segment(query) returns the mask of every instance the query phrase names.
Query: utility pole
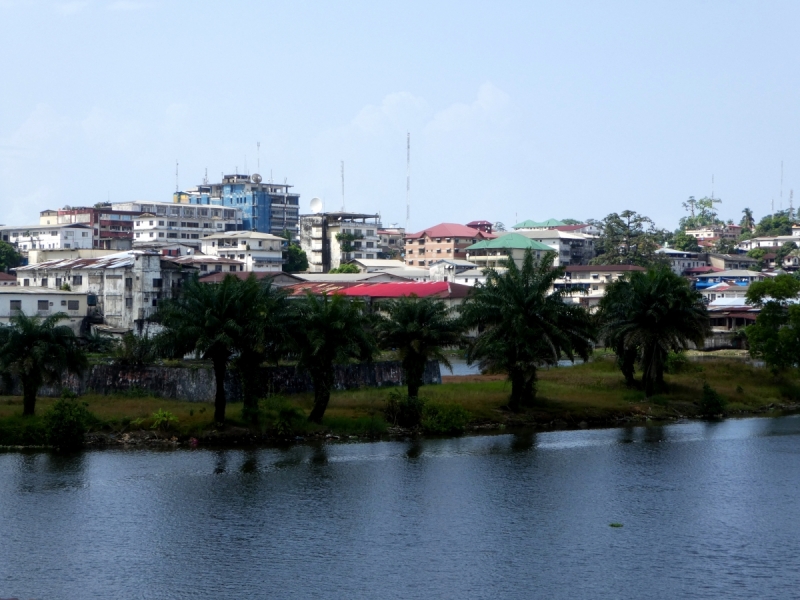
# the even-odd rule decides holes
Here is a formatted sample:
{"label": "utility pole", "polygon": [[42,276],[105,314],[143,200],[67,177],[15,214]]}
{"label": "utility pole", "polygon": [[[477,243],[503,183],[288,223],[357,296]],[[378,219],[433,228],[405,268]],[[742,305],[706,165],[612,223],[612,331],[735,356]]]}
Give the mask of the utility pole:
{"label": "utility pole", "polygon": [[343,213],[345,210],[345,181],[344,166],[344,162],[342,159],[341,164],[341,181],[342,191],[341,189],[342,197],[342,207],[341,209]]}
{"label": "utility pole", "polygon": [[408,234],[409,232],[410,214],[410,132],[407,132],[407,175],[406,198],[406,209],[407,207],[406,216],[405,233]]}

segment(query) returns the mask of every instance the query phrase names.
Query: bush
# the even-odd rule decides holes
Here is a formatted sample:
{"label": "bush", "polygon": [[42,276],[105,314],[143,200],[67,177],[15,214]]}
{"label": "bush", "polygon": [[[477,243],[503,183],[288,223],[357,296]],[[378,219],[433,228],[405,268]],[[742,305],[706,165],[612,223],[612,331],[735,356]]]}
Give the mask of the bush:
{"label": "bush", "polygon": [[704,382],[702,395],[699,406],[701,416],[711,417],[724,414],[727,404],[723,397],[706,382]]}
{"label": "bush", "polygon": [[434,403],[429,403],[424,407],[421,422],[423,430],[427,433],[442,434],[458,434],[463,433],[469,421],[470,417],[468,411],[459,405],[445,405]]}
{"label": "bush", "polygon": [[387,422],[395,426],[410,428],[417,427],[422,423],[423,411],[426,404],[426,399],[421,397],[416,398],[407,396],[397,389],[390,391],[384,412]]}
{"label": "bush", "polygon": [[88,410],[88,403],[75,401],[75,394],[65,391],[60,399],[53,404],[44,416],[45,426],[48,442],[58,450],[67,451],[78,449],[83,445],[84,436],[93,417]]}
{"label": "bush", "polygon": [[294,434],[301,426],[305,419],[305,415],[303,411],[293,406],[287,398],[280,396],[273,396],[263,399],[259,403],[260,421],[270,427],[274,429],[279,436],[288,436]]}
{"label": "bush", "polygon": [[670,374],[675,374],[687,371],[690,366],[690,362],[684,352],[674,352],[670,351],[668,355],[665,367],[665,371]]}
{"label": "bush", "polygon": [[173,425],[178,423],[177,417],[169,411],[165,411],[160,409],[152,415],[153,420],[152,429],[170,429]]}
{"label": "bush", "polygon": [[141,366],[155,362],[157,356],[155,343],[148,336],[137,336],[130,331],[124,335],[120,341],[112,350],[112,356],[115,364],[123,366]]}

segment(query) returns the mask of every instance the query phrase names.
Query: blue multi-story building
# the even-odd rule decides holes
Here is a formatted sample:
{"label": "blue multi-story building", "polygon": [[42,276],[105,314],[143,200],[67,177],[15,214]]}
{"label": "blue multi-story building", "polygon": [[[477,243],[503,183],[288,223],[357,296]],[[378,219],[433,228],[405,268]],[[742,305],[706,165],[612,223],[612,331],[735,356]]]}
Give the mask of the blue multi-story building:
{"label": "blue multi-story building", "polygon": [[299,236],[298,220],[299,194],[290,191],[291,185],[263,182],[261,176],[257,174],[251,175],[234,174],[224,175],[221,183],[204,183],[186,191],[175,193],[175,202],[181,203],[218,205],[240,209],[242,213],[242,230],[280,235],[287,229],[295,240]]}

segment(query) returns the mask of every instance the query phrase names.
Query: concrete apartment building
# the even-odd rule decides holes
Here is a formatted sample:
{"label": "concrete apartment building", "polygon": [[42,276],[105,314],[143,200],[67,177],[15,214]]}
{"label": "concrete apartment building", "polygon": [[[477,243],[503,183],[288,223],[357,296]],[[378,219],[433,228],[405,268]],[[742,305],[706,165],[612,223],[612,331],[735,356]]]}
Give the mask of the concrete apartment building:
{"label": "concrete apartment building", "polygon": [[513,259],[517,266],[522,266],[526,250],[530,249],[535,259],[540,260],[546,253],[554,251],[549,245],[536,241],[518,233],[507,233],[493,239],[481,241],[467,248],[466,253],[467,259],[479,269],[504,267],[508,258]]}
{"label": "concrete apartment building", "polygon": [[569,287],[579,290],[570,295],[571,301],[578,303],[591,310],[596,308],[600,300],[605,294],[607,286],[611,283],[634,272],[644,272],[645,268],[633,265],[570,265],[565,268],[565,276],[554,284],[554,289],[561,289]]}
{"label": "concrete apartment building", "polygon": [[60,325],[65,325],[71,328],[76,335],[80,335],[83,331],[88,308],[87,293],[40,288],[15,286],[0,288],[0,326],[9,325],[12,317],[22,313],[28,316],[46,317],[60,312],[66,314],[67,318],[59,322]]}
{"label": "concrete apartment building", "polygon": [[671,270],[678,275],[683,275],[699,268],[708,266],[707,258],[707,254],[696,252],[688,252],[670,248],[662,248],[656,251],[657,254],[663,254],[669,262]]}
{"label": "concrete apartment building", "polygon": [[283,238],[270,234],[251,231],[229,231],[208,236],[200,241],[203,254],[241,261],[244,267],[244,271],[261,272],[281,272],[283,261],[283,248],[287,241]]}
{"label": "concrete apartment building", "polygon": [[743,227],[731,224],[722,226],[706,227],[695,229],[689,229],[685,230],[686,234],[695,238],[699,241],[707,241],[720,239],[737,240],[741,235]]}
{"label": "concrete apartment building", "polygon": [[133,331],[139,334],[146,332],[153,326],[146,321],[155,311],[159,300],[171,297],[189,273],[188,269],[167,260],[157,253],[150,251],[132,250],[98,258],[57,260],[16,268],[18,287],[56,291],[66,284],[70,286],[72,292],[87,294],[88,321],[95,324],[103,324],[122,331]]}
{"label": "concrete apartment building", "polygon": [[405,264],[409,266],[424,267],[443,259],[454,259],[467,260],[466,249],[476,243],[484,240],[495,239],[496,235],[453,223],[442,223],[412,234],[405,234]]}
{"label": "concrete apartment building", "polygon": [[133,222],[133,244],[135,248],[144,245],[159,245],[181,243],[199,247],[199,240],[214,233],[242,229],[242,210],[211,206],[194,206],[165,202],[126,202],[113,204],[115,210],[135,215]]}
{"label": "concrete apartment building", "polygon": [[123,211],[115,209],[111,203],[100,203],[92,207],[66,207],[56,210],[48,210],[40,212],[40,224],[46,225],[55,224],[68,224],[79,223],[91,227],[93,231],[93,248],[113,250],[131,250],[133,238],[133,221],[138,213],[131,211]]}
{"label": "concrete apartment building", "polygon": [[382,228],[378,230],[380,254],[379,258],[392,259],[401,258],[404,250],[404,246],[403,239],[405,235],[405,228],[391,227],[389,228]]}
{"label": "concrete apartment building", "polygon": [[299,234],[299,194],[291,191],[292,185],[264,182],[259,174],[246,175],[240,174],[222,175],[222,183],[204,183],[188,190],[175,193],[175,203],[211,206],[218,206],[240,210],[242,215],[242,225],[241,229],[276,235],[281,235],[284,230],[289,230],[294,240]]}
{"label": "concrete apartment building", "polygon": [[586,265],[595,255],[594,237],[584,234],[563,231],[555,229],[516,229],[514,233],[524,236],[534,241],[547,245],[556,254],[554,266],[577,265]]}
{"label": "concrete apartment building", "polygon": [[378,232],[381,228],[380,215],[343,212],[328,212],[300,216],[300,246],[305,252],[309,262],[308,273],[326,273],[342,264],[355,259],[377,259],[381,251]]}
{"label": "concrete apartment building", "polygon": [[11,244],[23,255],[27,256],[28,251],[33,249],[48,250],[71,249],[89,249],[93,247],[93,230],[89,225],[77,223],[73,224],[60,224],[44,225],[40,224],[17,226],[0,226],[0,239]]}

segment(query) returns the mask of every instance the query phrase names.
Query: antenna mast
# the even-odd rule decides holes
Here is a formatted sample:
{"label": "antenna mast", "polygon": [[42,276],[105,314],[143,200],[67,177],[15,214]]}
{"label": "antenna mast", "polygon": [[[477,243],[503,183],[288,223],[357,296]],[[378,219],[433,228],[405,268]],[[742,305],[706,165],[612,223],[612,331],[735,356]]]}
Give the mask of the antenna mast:
{"label": "antenna mast", "polygon": [[407,132],[407,175],[406,198],[406,225],[405,223],[406,234],[410,233],[409,232],[410,210],[410,132]]}
{"label": "antenna mast", "polygon": [[[712,173],[712,182],[711,197],[712,201],[714,198],[714,176]],[[713,208],[712,209],[713,211]]]}
{"label": "antenna mast", "polygon": [[206,185],[208,184],[208,172],[206,167],[205,169],[205,173],[203,182],[205,186]]}
{"label": "antenna mast", "polygon": [[344,166],[344,162],[342,159],[341,164],[341,174],[342,196],[342,207],[341,209],[343,213],[345,210],[345,187]]}
{"label": "antenna mast", "polygon": [[176,160],[176,173],[175,171],[176,177],[176,189],[175,187],[176,194],[179,190],[179,163],[177,159]]}
{"label": "antenna mast", "polygon": [[789,216],[790,220],[794,220],[793,201],[793,189],[790,189],[789,202]]}
{"label": "antenna mast", "polygon": [[781,162],[781,170],[780,191],[780,208],[781,212],[783,210],[782,206],[783,190],[783,159]]}
{"label": "antenna mast", "polygon": [[257,172],[261,173],[260,172],[260,142],[257,142]]}

